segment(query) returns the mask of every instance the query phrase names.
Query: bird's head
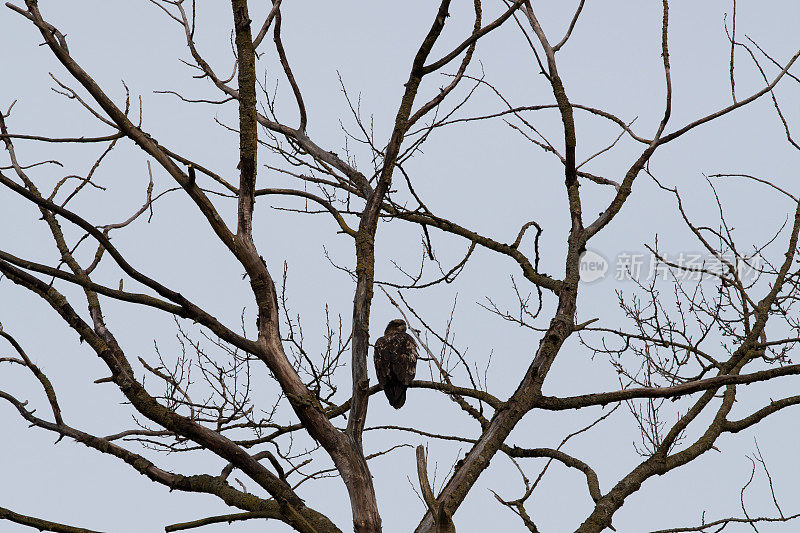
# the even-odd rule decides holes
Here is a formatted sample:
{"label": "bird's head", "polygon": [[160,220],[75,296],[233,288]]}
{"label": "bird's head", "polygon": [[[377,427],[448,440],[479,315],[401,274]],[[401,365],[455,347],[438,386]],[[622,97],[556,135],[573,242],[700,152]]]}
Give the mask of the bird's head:
{"label": "bird's head", "polygon": [[385,334],[394,333],[399,333],[406,332],[407,328],[405,321],[401,319],[392,319],[388,324],[385,330]]}

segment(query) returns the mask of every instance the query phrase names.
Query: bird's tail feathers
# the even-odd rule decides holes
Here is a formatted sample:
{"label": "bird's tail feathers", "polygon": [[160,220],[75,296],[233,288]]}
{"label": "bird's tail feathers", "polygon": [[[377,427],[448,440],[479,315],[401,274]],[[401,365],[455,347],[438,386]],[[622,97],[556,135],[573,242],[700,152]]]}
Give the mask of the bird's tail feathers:
{"label": "bird's tail feathers", "polygon": [[385,384],[384,391],[385,393],[390,405],[396,409],[402,408],[406,400],[406,391],[407,387],[401,383],[394,381],[389,381]]}

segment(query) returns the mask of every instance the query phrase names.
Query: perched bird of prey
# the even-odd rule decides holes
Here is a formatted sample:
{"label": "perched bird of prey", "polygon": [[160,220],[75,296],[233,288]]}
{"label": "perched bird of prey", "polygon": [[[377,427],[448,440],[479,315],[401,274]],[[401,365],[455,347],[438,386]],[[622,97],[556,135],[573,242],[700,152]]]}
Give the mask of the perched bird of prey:
{"label": "perched bird of prey", "polygon": [[415,376],[418,354],[417,345],[413,337],[406,332],[407,326],[403,319],[394,319],[388,323],[383,336],[377,339],[375,343],[374,358],[375,367],[379,383],[383,386],[388,402],[396,409],[402,407],[406,399],[406,391]]}

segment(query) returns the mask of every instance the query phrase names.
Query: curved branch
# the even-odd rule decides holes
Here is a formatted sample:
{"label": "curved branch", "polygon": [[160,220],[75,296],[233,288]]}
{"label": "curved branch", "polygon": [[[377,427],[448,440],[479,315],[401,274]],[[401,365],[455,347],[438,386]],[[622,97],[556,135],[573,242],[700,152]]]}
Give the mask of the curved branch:
{"label": "curved branch", "polygon": [[[270,516],[291,524],[284,514],[279,504],[274,500],[266,500],[232,488],[223,478],[206,474],[187,476],[172,473],[159,468],[146,458],[109,441],[84,432],[63,424],[54,424],[41,419],[26,409],[25,403],[0,390],[0,397],[13,405],[24,419],[34,426],[54,432],[62,436],[67,436],[84,445],[99,452],[117,457],[149,479],[173,490],[207,493],[217,496],[228,505],[252,512],[270,514]],[[306,521],[316,526],[313,531],[318,532],[342,533],[320,513],[303,506],[300,511]],[[66,533],[83,533],[89,531],[80,529],[68,530],[49,529],[49,531],[62,531]],[[0,519],[4,510],[0,507]]]}
{"label": "curved branch", "polygon": [[0,520],[5,520],[22,525],[37,529],[39,531],[47,531],[59,533],[100,533],[98,531],[57,523],[42,519],[16,513],[6,508],[0,507]]}
{"label": "curved branch", "polygon": [[340,212],[328,201],[311,193],[304,191],[291,189],[269,188],[257,189],[254,194],[255,196],[268,195],[274,195],[297,196],[311,200],[321,205],[332,214],[343,232],[353,237],[356,237],[356,231],[349,227]]}
{"label": "curved branch", "polygon": [[56,57],[75,79],[80,83],[111,119],[123,134],[132,140],[157,161],[187,192],[209,223],[212,229],[227,247],[233,251],[233,236],[214,206],[202,190],[190,181],[187,175],[181,171],[153,138],[131,122],[127,116],[106,94],[89,74],[71,57],[67,48],[57,37],[59,33],[52,25],[44,20],[35,1],[26,0],[27,11],[8,3],[6,5],[27,18],[38,28],[47,45]]}
{"label": "curved branch", "polygon": [[511,457],[522,458],[549,458],[557,460],[566,466],[572,468],[579,470],[586,476],[589,494],[596,503],[602,496],[597,475],[595,471],[584,462],[559,450],[548,448],[537,448],[531,449],[503,446],[502,451]]}
{"label": "curved branch", "polygon": [[191,317],[208,328],[221,338],[250,353],[256,353],[258,349],[254,343],[235,333],[223,325],[215,318],[191,302],[179,293],[171,290],[133,268],[111,243],[108,237],[88,222],[71,211],[64,208],[31,192],[9,179],[0,172],[0,184],[4,185],[16,193],[42,208],[61,216],[84,230],[97,240],[116,262],[121,269],[133,279],[152,289],[162,296],[177,303],[189,313]]}
{"label": "curved branch", "polygon": [[570,37],[585,4],[585,0],[580,0],[579,6],[578,6],[574,15],[571,21],[567,31],[562,39],[557,44],[553,46],[553,51],[558,52],[566,43]]}
{"label": "curved branch", "polygon": [[57,143],[90,143],[112,141],[123,137],[125,136],[121,133],[120,133],[97,137],[71,137],[57,138],[34,135],[20,134],[14,134],[0,135],[0,139],[12,139],[33,140],[42,142]]}
{"label": "curved branch", "polygon": [[626,200],[631,193],[631,189],[634,179],[656,148],[677,138],[697,127],[727,114],[752,102],[771,91],[789,70],[800,56],[800,50],[798,50],[771,83],[762,89],[748,97],[722,109],[696,120],[669,134],[654,138],[640,157],[628,171],[615,197],[604,212],[586,229],[587,239],[597,233],[610,222],[621,209]]}
{"label": "curved branch", "polygon": [[782,367],[745,374],[727,374],[667,387],[646,387],[625,389],[613,392],[589,394],[569,397],[556,397],[542,396],[536,399],[536,407],[549,410],[561,410],[587,407],[640,398],[675,398],[689,394],[715,389],[727,385],[747,384],[764,381],[780,377],[800,374],[800,364]]}
{"label": "curved branch", "polygon": [[771,401],[769,405],[742,419],[734,421],[725,421],[723,424],[723,430],[731,433],[735,433],[746,429],[759,422],[768,416],[777,412],[784,408],[800,404],[800,395]]}
{"label": "curved branch", "polygon": [[526,0],[516,0],[503,14],[494,21],[485,27],[474,33],[468,38],[456,47],[455,49],[439,60],[422,68],[421,72],[424,75],[434,72],[454,59],[462,52],[486,34],[499,27],[504,22],[513,15],[513,14]]}
{"label": "curved branch", "polygon": [[19,355],[24,363],[30,370],[41,384],[44,390],[51,408],[55,420],[57,424],[63,424],[61,409],[59,405],[55,391],[49,378],[43,373],[39,367],[32,362],[15,338],[3,330],[0,324],[0,336],[8,341]]}
{"label": "curved branch", "polygon": [[255,519],[280,519],[280,513],[275,510],[268,510],[266,511],[254,511],[221,515],[185,522],[168,525],[164,528],[166,533],[181,531],[202,527],[208,525],[220,523],[225,523],[229,524],[233,522],[250,520]]}
{"label": "curved branch", "polygon": [[[281,14],[279,8],[275,16],[274,41],[282,67],[291,87],[299,110],[300,120],[298,130],[302,132],[306,130],[307,120],[307,116],[306,107],[299,87],[294,76],[287,58],[283,45],[280,32],[281,26]],[[253,49],[255,48],[256,44],[254,44]]]}
{"label": "curved branch", "polygon": [[[75,311],[63,296],[52,287],[23,272],[13,271],[5,273],[13,281],[36,293],[50,305],[62,318],[95,352],[111,371],[113,381],[138,412],[166,429],[192,440],[235,465],[278,500],[285,519],[296,529],[309,533],[314,532],[303,512],[305,507],[302,501],[287,484],[269,471],[242,448],[221,434],[178,414],[157,402],[134,377],[133,370],[114,337],[101,321],[95,320],[96,330],[88,325]],[[25,416],[24,405],[17,401],[17,409]],[[13,403],[13,399],[3,392],[0,396]],[[161,470],[151,472],[158,477],[163,475]],[[210,476],[205,476],[215,484],[221,483]],[[140,464],[144,468],[149,468],[149,464]],[[186,490],[196,490],[190,485]],[[55,430],[63,427],[53,425]]]}

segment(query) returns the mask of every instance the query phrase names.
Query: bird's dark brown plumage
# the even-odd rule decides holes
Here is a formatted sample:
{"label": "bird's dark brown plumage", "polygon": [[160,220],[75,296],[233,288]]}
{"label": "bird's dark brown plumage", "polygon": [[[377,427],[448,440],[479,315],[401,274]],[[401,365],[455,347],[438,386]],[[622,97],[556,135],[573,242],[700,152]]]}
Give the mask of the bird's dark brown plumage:
{"label": "bird's dark brown plumage", "polygon": [[388,401],[395,409],[399,409],[405,402],[407,388],[414,379],[418,354],[415,340],[406,331],[406,323],[400,319],[396,319],[389,322],[383,336],[377,339],[375,343],[374,358],[376,372],[379,382],[383,387]]}

